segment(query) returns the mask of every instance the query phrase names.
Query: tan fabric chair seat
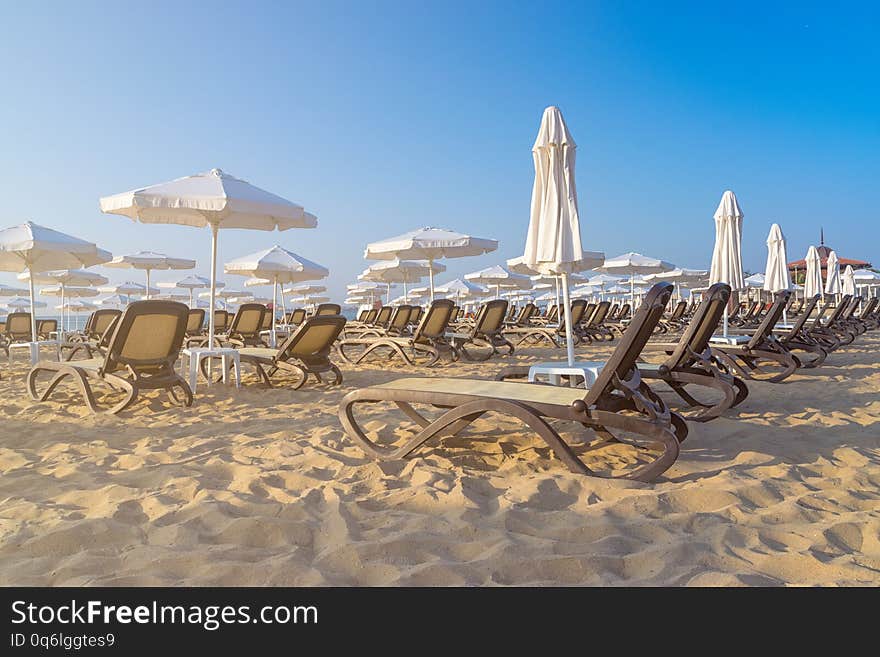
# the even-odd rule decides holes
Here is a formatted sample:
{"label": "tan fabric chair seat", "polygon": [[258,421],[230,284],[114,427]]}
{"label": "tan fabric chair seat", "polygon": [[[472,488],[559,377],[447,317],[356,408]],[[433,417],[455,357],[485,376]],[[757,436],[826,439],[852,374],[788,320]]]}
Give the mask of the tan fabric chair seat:
{"label": "tan fabric chair seat", "polygon": [[240,356],[248,356],[269,359],[269,360],[273,359],[278,352],[278,349],[274,348],[252,347],[246,347],[238,349]]}
{"label": "tan fabric chair seat", "polygon": [[454,394],[505,399],[529,403],[557,404],[567,406],[579,399],[584,399],[586,391],[581,389],[513,382],[490,381],[450,378],[403,378],[373,387],[380,389],[401,389],[419,392]]}

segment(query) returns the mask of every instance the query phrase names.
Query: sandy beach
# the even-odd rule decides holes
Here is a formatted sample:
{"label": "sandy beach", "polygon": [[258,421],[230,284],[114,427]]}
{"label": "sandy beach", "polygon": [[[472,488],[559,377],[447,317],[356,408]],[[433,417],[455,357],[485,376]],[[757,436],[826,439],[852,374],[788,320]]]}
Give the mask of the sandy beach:
{"label": "sandy beach", "polygon": [[[350,389],[418,372],[404,367],[344,366],[345,383],[337,389],[311,385],[300,391],[261,388],[249,373],[242,389],[200,386],[192,409],[172,407],[164,393],[152,392],[119,416],[92,416],[81,405],[72,385],[57,392],[51,402],[34,403],[23,393],[26,368],[21,360],[0,379],[0,585],[878,585],[880,578],[880,337],[875,331],[832,354],[821,368],[798,371],[784,384],[750,383],[751,397],[725,417],[706,424],[693,424],[678,462],[653,485],[572,475],[514,421],[487,415],[471,431],[427,450],[423,458],[377,464],[345,437],[336,416],[339,399]],[[523,349],[513,357],[435,367],[427,375],[489,377],[505,365],[561,356],[557,350]],[[367,425],[373,431],[398,421],[399,414],[378,412]],[[606,345],[579,349],[579,355],[600,358],[610,352]]]}

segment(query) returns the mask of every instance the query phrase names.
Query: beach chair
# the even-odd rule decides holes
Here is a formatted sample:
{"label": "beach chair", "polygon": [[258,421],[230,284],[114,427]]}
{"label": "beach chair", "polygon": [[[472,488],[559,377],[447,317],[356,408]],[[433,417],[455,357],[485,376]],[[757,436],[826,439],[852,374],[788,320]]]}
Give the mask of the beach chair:
{"label": "beach chair", "polygon": [[[784,291],[777,294],[776,300],[748,341],[740,345],[723,344],[717,341],[710,342],[711,353],[717,364],[731,375],[738,375],[746,379],[754,379],[777,383],[783,381],[800,366],[800,362],[773,334],[774,327],[781,318],[783,310],[791,292]],[[772,363],[782,368],[781,372],[771,373],[770,377],[765,378],[767,363]],[[749,335],[744,333],[731,332],[730,335]],[[761,373],[761,378],[754,376]]]}
{"label": "beach chair", "polygon": [[[39,361],[27,374],[27,390],[32,399],[44,402],[61,382],[68,377],[78,384],[85,403],[92,412],[118,413],[128,407],[137,397],[141,389],[166,389],[173,400],[186,406],[192,405],[192,393],[186,381],[176,373],[175,367],[186,331],[188,309],[186,305],[170,301],[148,300],[130,303],[117,322],[105,356],[73,362]],[[101,382],[124,395],[123,399],[102,410],[96,402],[92,388],[92,382]],[[44,391],[38,392],[37,383],[42,373],[53,376]]]}
{"label": "beach chair", "polygon": [[[324,315],[308,318],[290,334],[278,348],[256,347],[243,347],[238,349],[240,363],[252,365],[255,369],[261,382],[272,388],[272,377],[278,372],[294,375],[293,383],[286,382],[285,386],[297,390],[305,384],[310,374],[322,383],[322,374],[329,372],[333,373],[334,379],[328,385],[337,385],[342,383],[342,374],[338,367],[330,361],[329,356],[333,345],[345,326],[346,320],[343,316]],[[200,366],[202,373],[207,379],[211,379],[210,372],[216,372],[220,367],[208,368],[208,358],[201,360]]]}
{"label": "beach chair", "polygon": [[[534,346],[547,341],[550,345],[559,348],[566,338],[565,318],[563,313],[557,326],[507,327],[504,334],[519,337],[516,346],[524,344]],[[592,341],[589,337],[579,335],[576,328],[583,318],[588,305],[585,299],[576,299],[571,302],[571,318],[573,329],[572,333],[575,344],[579,344],[582,338]]]}
{"label": "beach chair", "polygon": [[504,300],[493,300],[482,304],[472,327],[468,332],[449,332],[446,336],[455,352],[464,356],[467,361],[485,361],[498,353],[498,347],[507,347],[509,356],[514,354],[514,345],[505,338],[503,334],[508,302]]}
{"label": "beach chair", "polygon": [[302,324],[305,320],[307,316],[305,309],[301,308],[297,308],[290,312],[286,319],[286,323],[291,326],[298,326]]}
{"label": "beach chair", "polygon": [[247,346],[266,346],[260,334],[264,325],[264,318],[269,312],[265,305],[257,303],[245,303],[240,305],[227,329],[226,333],[215,337],[223,346],[230,346],[236,348]]}
{"label": "beach chair", "polygon": [[116,309],[101,309],[91,313],[81,333],[70,334],[60,346],[63,359],[70,362],[79,352],[84,351],[88,359],[93,358],[96,353],[103,356],[117,322],[123,311]]}
{"label": "beach chair", "polygon": [[197,345],[203,342],[202,329],[206,314],[205,309],[190,309],[188,313],[187,324],[185,336],[185,342],[186,346]]}
{"label": "beach chair", "polygon": [[48,340],[52,339],[52,333],[57,333],[58,327],[58,321],[54,319],[43,319],[41,320],[37,320],[37,328],[38,340]]}
{"label": "beach chair", "polygon": [[604,301],[597,304],[592,312],[585,312],[586,319],[576,328],[579,336],[590,340],[609,341],[614,339],[614,334],[604,323],[610,310],[610,302]]}
{"label": "beach chair", "polygon": [[[454,302],[450,300],[434,300],[411,337],[389,335],[364,338],[347,338],[337,342],[337,351],[342,359],[356,365],[371,355],[380,355],[387,361],[399,356],[407,365],[431,367],[439,360],[442,353],[449,353],[455,358],[455,353],[445,336]],[[346,349],[356,353],[347,354]]]}
{"label": "beach chair", "polygon": [[413,306],[405,305],[400,306],[384,306],[380,309],[372,323],[359,326],[346,326],[342,335],[342,339],[377,337],[385,335],[399,335],[405,332]]}
{"label": "beach chair", "polygon": [[313,316],[336,316],[341,315],[341,307],[339,304],[331,303],[322,303],[317,306]]}
{"label": "beach chair", "polygon": [[[640,379],[636,359],[653,331],[672,292],[672,284],[660,283],[653,287],[613,353],[589,390],[529,383],[450,378],[405,378],[349,392],[340,403],[339,417],[346,434],[370,456],[386,460],[409,457],[431,440],[458,434],[488,412],[518,420],[543,440],[557,457],[573,472],[586,475],[601,474],[590,469],[550,423],[554,420],[569,421],[590,429],[606,444],[631,446],[643,457],[651,459],[613,476],[649,482],[667,470],[677,459],[680,441],[687,435],[687,426],[682,418],[669,410],[665,403]],[[391,427],[397,443],[388,444],[368,436],[355,417],[356,408],[391,402],[420,428],[415,435],[399,442],[400,428]],[[436,419],[428,418],[415,404],[427,405],[441,411]]]}

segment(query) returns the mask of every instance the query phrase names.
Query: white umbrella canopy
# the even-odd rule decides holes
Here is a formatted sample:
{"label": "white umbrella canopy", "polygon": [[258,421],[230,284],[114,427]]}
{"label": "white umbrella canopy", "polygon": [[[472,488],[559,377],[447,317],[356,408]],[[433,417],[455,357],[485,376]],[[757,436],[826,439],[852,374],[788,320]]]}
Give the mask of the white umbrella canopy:
{"label": "white umbrella canopy", "polygon": [[81,287],[64,287],[63,286],[45,287],[40,290],[40,295],[47,296],[52,296],[59,297],[68,296],[72,298],[93,297],[98,296],[99,292],[93,288]]}
{"label": "white umbrella canopy", "polygon": [[[301,295],[317,294],[322,292],[326,292],[327,288],[325,285],[305,283],[292,286],[283,290],[283,293],[295,295]],[[348,286],[349,289],[355,289],[369,291],[374,288],[359,287],[355,288]],[[380,287],[377,283],[376,288]]]}
{"label": "white umbrella canopy", "polygon": [[841,277],[842,294],[856,295],[854,272],[851,265],[847,265]]}
{"label": "white umbrella canopy", "polygon": [[876,284],[880,283],[880,273],[875,272],[867,269],[862,269],[854,271],[853,276],[854,281],[858,284],[863,285]]}
{"label": "white umbrella canopy", "polygon": [[[170,257],[164,254],[148,251],[142,251],[132,254],[116,256],[111,261],[104,264],[105,267],[114,268],[144,270],[146,277],[146,288],[150,290],[150,275],[153,270],[180,270],[193,269],[196,264],[195,260]],[[148,293],[147,298],[151,298]]]}
{"label": "white umbrella canopy", "polygon": [[21,297],[16,297],[3,302],[0,305],[8,309],[17,311],[26,310],[32,307],[35,308],[44,308],[48,304],[38,301],[33,301],[33,304],[30,299]]}
{"label": "white umbrella canopy", "polygon": [[[328,269],[278,245],[273,246],[267,249],[232,260],[224,265],[224,271],[228,274],[251,276],[260,279],[264,279],[273,286],[272,305],[273,303],[273,315],[277,309],[277,290],[279,284],[296,283],[324,278],[330,275]],[[275,324],[273,320],[270,330],[272,346],[277,342]],[[257,285],[264,284],[257,281]]]}
{"label": "white umbrella canopy", "polygon": [[[709,282],[710,286],[720,282],[728,284],[734,290],[740,290],[745,287],[742,264],[741,251],[741,240],[743,213],[733,192],[727,189],[723,194],[719,205],[714,214],[714,218],[716,230],[716,238],[713,250]],[[723,326],[723,334],[726,338],[728,334],[728,307],[725,306]]]}
{"label": "white umbrella canopy", "polygon": [[[581,257],[570,264],[571,273],[578,272],[587,272],[603,265],[605,261],[605,255],[603,252],[591,251],[582,251]],[[525,256],[520,256],[506,260],[507,267],[511,272],[533,276],[543,273],[525,263]]]}
{"label": "white umbrella canopy", "polygon": [[[173,281],[164,281],[158,283],[158,287],[165,289],[172,289],[176,288],[189,290],[189,303],[190,307],[194,307],[194,290],[210,288],[211,282],[209,278],[196,275],[188,275]],[[224,287],[225,283],[217,281],[215,286],[218,288]]]}
{"label": "white umbrella canopy", "polygon": [[65,311],[73,313],[86,312],[91,312],[98,309],[98,306],[91,302],[86,301],[82,299],[71,299],[54,307],[54,308],[63,312]]}
{"label": "white umbrella canopy", "polygon": [[[0,271],[32,274],[54,270],[73,269],[92,266],[106,262],[112,258],[112,254],[99,248],[95,244],[28,221],[28,222],[0,230]],[[29,277],[29,295],[32,303],[34,299],[34,279]],[[37,336],[35,313],[31,311],[32,336]]]}
{"label": "white umbrella canopy", "polygon": [[0,297],[9,297],[22,295],[28,293],[27,289],[21,288],[17,288],[13,287],[0,283]]}
{"label": "white umbrella canopy", "polygon": [[466,281],[477,284],[496,288],[496,296],[500,296],[500,288],[531,289],[532,281],[529,276],[514,273],[499,265],[494,265],[474,272],[469,273],[464,276]]}
{"label": "white umbrella canopy", "polygon": [[431,294],[428,286],[423,287],[412,288],[409,292],[408,297],[418,299],[423,299]]}
{"label": "white umbrella canopy", "polygon": [[765,284],[765,274],[757,273],[745,278],[744,277],[744,282],[747,287],[755,288],[759,288],[763,289]]}
{"label": "white umbrella canopy", "polygon": [[763,290],[774,293],[791,289],[791,281],[787,264],[786,243],[785,238],[779,225],[775,223],[771,225],[767,240],[768,254],[764,277]]}
{"label": "white umbrella canopy", "polygon": [[841,290],[840,271],[839,260],[836,252],[832,250],[828,256],[826,264],[826,280],[824,290],[826,294],[835,295],[840,294]]}
{"label": "white umbrella canopy", "polygon": [[818,294],[823,294],[823,287],[821,273],[821,262],[819,254],[815,246],[810,246],[805,259],[806,265],[806,269],[804,285],[804,290],[805,298],[809,299]]}
{"label": "white umbrella canopy", "polygon": [[433,278],[433,274],[445,272],[446,268],[443,264],[419,260],[410,260],[392,259],[371,265],[358,276],[359,280],[370,282],[383,282],[389,285],[388,291],[390,296],[390,284],[401,283],[404,287],[404,297],[407,297],[407,286],[420,281],[426,276]]}
{"label": "white umbrella canopy", "polygon": [[[368,244],[363,257],[370,260],[427,260],[430,266],[436,260],[443,258],[452,258],[476,256],[496,250],[498,246],[497,240],[476,237],[446,229],[430,227],[425,227],[384,240]],[[429,285],[433,302],[433,280],[434,270],[429,268]]]}
{"label": "white umbrella canopy", "polygon": [[130,281],[126,281],[121,283],[105,285],[98,288],[98,291],[102,293],[129,296],[146,296],[148,292],[156,295],[160,291],[156,288],[149,288],[149,290],[142,284]]}
{"label": "white umbrella canopy", "polygon": [[96,304],[107,307],[125,307],[128,303],[128,299],[126,296],[119,294],[112,294],[112,295],[95,300]]}
{"label": "white umbrella canopy", "polygon": [[469,297],[477,298],[478,297],[484,297],[490,295],[489,290],[480,285],[474,283],[461,278],[457,278],[434,289],[438,292],[448,298],[454,296],[459,303],[463,299]]}
{"label": "white umbrella canopy", "polygon": [[[68,269],[66,270],[60,270],[34,273],[33,277],[36,284],[82,287],[104,285],[110,282],[108,278],[98,273],[81,269]],[[27,271],[17,276],[18,280],[29,280],[30,275]]]}
{"label": "white umbrella canopy", "polygon": [[[610,259],[606,259],[604,264],[595,270],[606,273],[621,276],[626,275],[630,276],[663,272],[672,270],[676,267],[669,262],[634,252],[628,252]],[[636,280],[630,279],[630,289],[631,303],[634,303]]]}
{"label": "white umbrella canopy", "polygon": [[[144,223],[174,224],[212,228],[211,290],[210,307],[215,308],[216,286],[216,256],[219,229],[287,230],[293,228],[316,228],[318,219],[298,205],[223,172],[219,168],[206,172],[99,199],[102,212],[122,215]],[[214,312],[209,312],[209,345],[214,345]]]}

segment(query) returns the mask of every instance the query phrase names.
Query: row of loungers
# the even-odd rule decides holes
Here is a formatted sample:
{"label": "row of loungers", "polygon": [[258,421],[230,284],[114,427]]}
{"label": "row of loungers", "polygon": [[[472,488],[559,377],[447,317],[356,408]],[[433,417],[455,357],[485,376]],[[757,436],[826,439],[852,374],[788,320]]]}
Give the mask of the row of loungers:
{"label": "row of loungers", "polygon": [[[712,341],[731,294],[728,285],[714,284],[694,311],[679,312],[680,304],[666,312],[673,286],[663,283],[653,287],[632,319],[619,323],[620,340],[589,389],[525,383],[528,367],[505,367],[493,381],[446,378],[406,378],[348,393],[341,402],[339,416],[347,434],[368,453],[380,459],[408,457],[431,439],[456,434],[487,412],[498,412],[520,420],[536,433],[573,472],[594,474],[551,425],[551,420],[570,420],[591,429],[605,442],[625,443],[647,456],[647,460],[616,476],[646,481],[654,479],[671,466],[688,431],[686,420],[709,421],[747,398],[749,379],[781,381],[799,367],[815,367],[839,346],[880,325],[876,299],[868,301],[857,315],[858,300],[846,296],[827,318],[823,312],[813,319],[819,298],[809,299],[790,328],[781,331],[776,327],[790,300],[788,293],[781,293],[754,328],[743,327],[739,345]],[[274,350],[259,340],[268,310],[260,304],[243,304],[219,342],[238,349],[242,363],[253,365],[262,382],[271,385],[273,375],[280,371],[293,375],[292,388],[298,388],[312,375],[321,382],[323,373],[332,373],[331,385],[341,383],[342,374],[329,358],[334,346],[343,359],[361,362],[369,354],[395,355],[412,365],[432,365],[446,352],[453,360],[481,349],[490,356],[501,347],[515,348],[504,336],[509,331],[507,302],[499,300],[483,304],[473,321],[457,321],[454,302],[442,299],[432,303],[413,329],[409,320],[381,328],[363,321],[350,324],[337,313],[309,316]],[[98,412],[90,384],[98,380],[123,393],[122,399],[105,410],[116,413],[133,403],[141,389],[167,389],[174,400],[190,406],[193,392],[175,370],[181,348],[185,345],[193,312],[182,304],[164,301],[144,301],[132,303],[123,313],[98,311],[90,319],[86,332],[67,343],[68,359],[85,350],[86,359],[62,362],[40,361],[27,375],[27,388],[33,399],[46,400],[61,380],[70,377],[79,384],[88,407]],[[354,417],[357,406],[390,401],[422,429],[401,444],[380,442],[367,436]],[[648,381],[664,381],[689,408],[677,413],[649,386]],[[644,363],[643,352],[652,350],[665,354],[662,363]],[[441,410],[434,420],[414,407],[420,403]],[[700,402],[700,388],[714,390],[719,400]],[[37,391],[38,381],[43,374],[52,376],[44,390]],[[677,342],[662,342],[663,335],[681,332]],[[803,361],[794,351],[810,354]]]}

